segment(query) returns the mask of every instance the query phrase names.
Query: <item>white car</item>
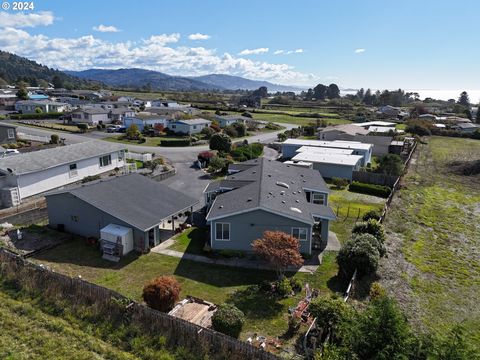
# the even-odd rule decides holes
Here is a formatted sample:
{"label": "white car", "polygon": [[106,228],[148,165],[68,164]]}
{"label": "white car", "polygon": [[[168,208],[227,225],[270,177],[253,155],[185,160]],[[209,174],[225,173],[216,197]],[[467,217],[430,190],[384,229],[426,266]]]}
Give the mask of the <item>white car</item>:
{"label": "white car", "polygon": [[21,153],[18,150],[14,149],[5,149],[4,156],[8,156],[15,155]]}

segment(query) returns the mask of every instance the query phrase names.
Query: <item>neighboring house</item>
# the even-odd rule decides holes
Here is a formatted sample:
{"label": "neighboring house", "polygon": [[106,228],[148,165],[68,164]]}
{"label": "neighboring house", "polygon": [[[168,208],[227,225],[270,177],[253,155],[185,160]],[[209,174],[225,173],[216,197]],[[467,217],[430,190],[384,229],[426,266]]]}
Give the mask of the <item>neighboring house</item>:
{"label": "neighboring house", "polygon": [[183,120],[177,120],[169,122],[167,126],[170,130],[178,134],[188,134],[188,135],[200,133],[203,129],[210,126],[211,121],[200,118],[195,119]]}
{"label": "neighboring house", "polygon": [[135,115],[135,111],[131,109],[123,107],[119,108],[115,108],[111,109],[108,115],[109,118],[111,122],[116,121],[123,122],[124,118],[130,117],[134,117]]}
{"label": "neighboring house", "polygon": [[1,124],[0,125],[0,144],[16,143],[17,139],[17,127],[14,125],[3,123]]}
{"label": "neighboring house", "polygon": [[36,113],[36,108],[40,109],[42,113],[47,113],[64,112],[69,110],[69,104],[61,102],[50,101],[46,100],[23,100],[15,102],[15,110],[24,114],[29,114]]}
{"label": "neighboring house", "polygon": [[11,106],[15,105],[16,101],[17,101],[17,97],[15,93],[9,90],[0,90],[0,106]]}
{"label": "neighboring house", "polygon": [[98,175],[119,168],[123,168],[125,164],[125,154],[126,146],[122,144],[117,144],[100,141],[88,141],[80,143],[20,154],[0,159],[0,197],[3,208],[16,205],[28,197],[72,183],[81,181],[84,177]]}
{"label": "neighboring house", "polygon": [[422,120],[435,121],[437,120],[437,116],[436,116],[432,114],[422,114],[417,117]]}
{"label": "neighboring house", "polygon": [[218,122],[220,127],[223,128],[234,124],[235,123],[241,123],[245,125],[249,124],[248,123],[254,122],[256,121],[251,118],[245,117],[246,116],[236,115],[219,115],[215,116],[215,118]]}
{"label": "neighboring house", "polygon": [[458,123],[456,124],[451,126],[451,129],[454,130],[464,133],[472,133],[476,131],[478,129],[480,129],[480,125],[475,124],[471,123]]}
{"label": "neighboring house", "polygon": [[208,211],[206,219],[210,229],[210,247],[217,250],[226,249],[231,250],[252,251],[252,241],[262,238],[264,231],[282,231],[295,237],[299,240],[301,253],[311,254],[312,250],[324,246],[327,242],[329,234],[329,221],[334,220],[335,216],[328,204],[329,189],[318,171],[284,164],[263,158],[259,158],[230,166],[229,171],[237,171],[225,179],[210,183],[204,191]]}
{"label": "neighboring house", "polygon": [[356,126],[353,124],[341,124],[343,125],[328,126],[322,129],[318,133],[318,139],[323,140],[329,141],[340,140],[346,140],[355,141],[355,137],[358,135],[367,135],[370,131],[362,127]]}
{"label": "neighboring house", "polygon": [[395,118],[408,116],[408,113],[404,111],[400,108],[391,106],[392,105],[385,105],[387,106],[382,106],[378,108],[378,113],[390,117],[395,117]]}
{"label": "neighboring house", "polygon": [[136,106],[142,106],[146,108],[148,108],[152,107],[151,101],[147,100],[137,99],[133,101],[133,105]]}
{"label": "neighboring house", "polygon": [[148,111],[156,114],[159,115],[169,116],[175,118],[180,118],[186,114],[192,116],[196,116],[200,114],[201,113],[199,109],[191,107],[167,107],[163,106],[161,107],[154,107],[148,108]]}
{"label": "neighboring house", "polygon": [[[144,252],[160,243],[162,238],[169,238],[173,232],[169,230],[161,230],[160,225],[163,224],[169,226],[167,222],[180,212],[191,211],[198,201],[159,182],[138,174],[131,174],[122,176],[113,177],[83,185],[75,188],[55,191],[46,194],[49,223],[51,227],[86,237],[100,238],[100,230],[111,224],[133,229],[133,248],[140,252]],[[167,232],[166,236],[161,236],[163,232]]]}
{"label": "neighboring house", "polygon": [[71,116],[72,122],[77,123],[85,123],[90,125],[94,125],[110,123],[111,121],[109,118],[109,111],[102,108],[93,107],[89,108],[82,108],[72,111]]}
{"label": "neighboring house", "polygon": [[362,159],[361,166],[367,166],[367,164],[371,162],[371,157],[374,149],[374,145],[357,141],[346,141],[340,140],[330,141],[316,140],[294,139],[288,139],[281,143],[280,142],[283,158],[290,159],[294,157],[299,149],[303,146],[340,149],[353,150],[353,155],[361,155]]}
{"label": "neighboring house", "polygon": [[357,171],[360,170],[363,156],[359,155],[353,155],[353,150],[345,150],[342,153],[338,151],[330,152],[330,150],[340,150],[338,149],[308,147],[308,149],[298,152],[299,153],[290,160],[294,162],[298,162],[303,164],[307,163],[312,164],[312,169],[319,171],[323,178],[343,178],[352,181],[353,171]]}
{"label": "neighboring house", "polygon": [[368,128],[372,126],[381,127],[395,127],[396,123],[395,122],[379,121],[369,121],[371,122],[356,123],[352,123],[352,125],[365,128],[366,129],[370,129]]}
{"label": "neighboring house", "polygon": [[153,127],[158,124],[162,124],[165,128],[167,125],[168,121],[165,117],[155,116],[147,116],[137,115],[139,116],[129,117],[125,117],[123,120],[123,125],[128,129],[133,123],[137,126],[140,131],[143,131],[146,125]]}

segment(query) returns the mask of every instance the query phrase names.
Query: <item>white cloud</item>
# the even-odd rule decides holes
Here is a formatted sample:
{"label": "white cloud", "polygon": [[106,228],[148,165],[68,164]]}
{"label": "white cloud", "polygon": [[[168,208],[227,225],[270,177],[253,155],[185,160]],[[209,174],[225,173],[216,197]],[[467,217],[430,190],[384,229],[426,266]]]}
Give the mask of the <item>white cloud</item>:
{"label": "white cloud", "polygon": [[291,50],[285,50],[281,49],[274,51],[274,55],[279,55],[281,54],[288,55],[296,53],[303,53],[304,51],[304,49],[300,48],[299,49]]}
{"label": "white cloud", "polygon": [[117,28],[118,27],[112,26],[108,26],[101,24],[97,26],[95,26],[92,28],[94,31],[103,32],[101,33],[113,32],[117,32],[122,31]]}
{"label": "white cloud", "polygon": [[188,39],[193,40],[206,40],[210,38],[210,35],[198,33],[193,33],[195,34],[190,34],[188,37]]}
{"label": "white cloud", "polygon": [[257,48],[255,49],[245,49],[240,52],[239,55],[254,55],[258,54],[267,53],[269,50],[269,48]]}
{"label": "white cloud", "polygon": [[140,41],[108,41],[91,35],[69,38],[52,38],[41,34],[33,35],[24,30],[11,27],[2,28],[0,23],[0,48],[5,51],[11,52],[28,58],[51,67],[66,70],[82,70],[90,68],[101,68],[110,69],[136,67],[163,72],[174,75],[196,76],[214,73],[220,73],[241,76],[253,79],[266,80],[276,83],[304,85],[311,85],[318,79],[315,75],[298,72],[292,65],[263,62],[236,56],[228,53],[219,53],[215,50],[202,47],[174,46],[180,39],[179,33],[153,35]]}
{"label": "white cloud", "polygon": [[367,50],[363,48],[358,48],[353,51],[357,54],[359,54],[363,53]]}
{"label": "white cloud", "polygon": [[5,12],[1,11],[0,14],[0,27],[9,27],[20,28],[42,26],[47,26],[52,24],[54,20],[54,16],[52,12],[48,11],[43,11],[36,13],[22,13],[24,12],[16,13]]}

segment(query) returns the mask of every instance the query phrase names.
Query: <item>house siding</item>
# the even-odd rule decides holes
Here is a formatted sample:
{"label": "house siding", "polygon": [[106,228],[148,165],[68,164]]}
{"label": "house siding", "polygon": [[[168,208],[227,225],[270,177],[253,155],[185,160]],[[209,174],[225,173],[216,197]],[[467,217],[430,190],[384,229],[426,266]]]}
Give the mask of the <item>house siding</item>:
{"label": "house siding", "polygon": [[354,170],[358,170],[360,166],[359,166],[358,162],[356,166],[341,165],[331,164],[317,163],[313,163],[313,169],[319,171],[323,178],[331,178],[336,177],[348,179],[350,182],[352,179],[352,174]]}
{"label": "house siding", "polygon": [[[111,165],[100,167],[99,156],[78,161],[31,173],[16,175],[16,181],[21,199],[37,194],[72,183],[79,181],[88,176],[97,175],[114,169],[117,167],[123,167],[125,161],[119,158],[119,152],[114,152],[109,154],[111,155]],[[70,177],[69,168],[69,164],[77,164],[77,176]]]}
{"label": "house siding", "polygon": [[[15,143],[17,138],[17,135],[16,128],[14,127],[0,126],[0,143],[2,144],[11,143]],[[13,131],[13,138],[9,138],[9,131],[11,132],[12,129]]]}
{"label": "house siding", "polygon": [[[219,250],[226,249],[231,250],[252,251],[251,243],[257,239],[262,238],[264,232],[268,230],[285,232],[291,234],[292,228],[307,228],[307,241],[300,241],[301,249],[299,250],[303,253],[311,253],[311,238],[312,226],[308,224],[261,210],[255,210],[250,212],[226,217],[221,219],[210,221],[211,237],[211,245],[213,249]],[[215,233],[216,223],[230,223],[230,241],[219,241],[215,240]]]}
{"label": "house siding", "polygon": [[133,229],[134,243],[136,247],[148,248],[148,233],[133,227],[127,223],[107,213],[102,211],[78,198],[69,193],[49,195],[46,197],[49,222],[49,226],[57,229],[59,224],[63,225],[66,232],[86,237],[100,238],[100,229],[110,224],[115,224],[127,227]]}

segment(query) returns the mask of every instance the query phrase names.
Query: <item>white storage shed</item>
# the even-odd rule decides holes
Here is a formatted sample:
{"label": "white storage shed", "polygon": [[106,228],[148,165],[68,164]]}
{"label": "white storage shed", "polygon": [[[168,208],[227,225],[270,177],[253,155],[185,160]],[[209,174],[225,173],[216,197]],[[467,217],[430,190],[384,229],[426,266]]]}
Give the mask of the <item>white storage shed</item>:
{"label": "white storage shed", "polygon": [[101,245],[104,253],[104,258],[106,254],[107,255],[116,256],[116,257],[128,254],[130,252],[134,249],[133,234],[133,229],[124,226],[113,224],[109,224],[100,230]]}

